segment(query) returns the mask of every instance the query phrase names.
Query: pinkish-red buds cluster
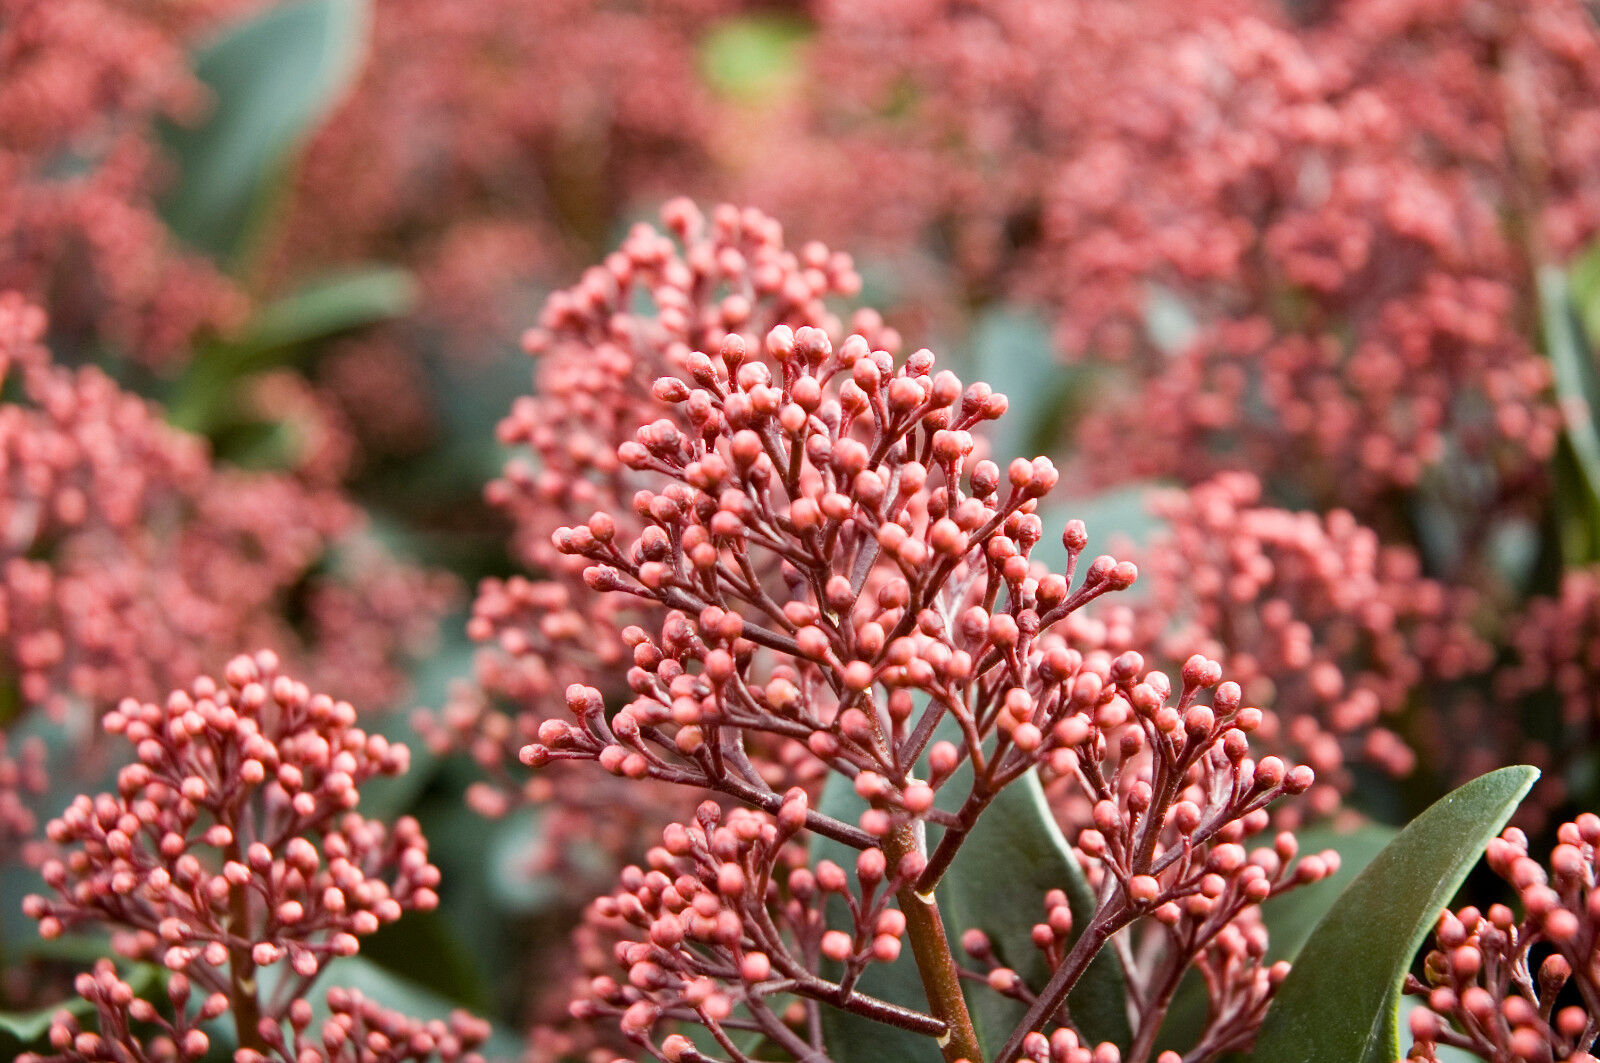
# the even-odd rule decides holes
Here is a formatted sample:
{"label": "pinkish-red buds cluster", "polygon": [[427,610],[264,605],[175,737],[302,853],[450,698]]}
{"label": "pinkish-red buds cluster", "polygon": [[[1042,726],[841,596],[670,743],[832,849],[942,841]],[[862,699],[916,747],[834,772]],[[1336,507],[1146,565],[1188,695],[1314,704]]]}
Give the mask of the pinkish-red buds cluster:
{"label": "pinkish-red buds cluster", "polygon": [[[282,1048],[282,1022],[296,1025],[297,1008],[309,1008],[302,993],[264,1005],[257,998],[257,972],[277,965],[306,988],[333,959],[357,953],[360,939],[411,910],[437,907],[439,875],[415,820],[403,818],[391,827],[357,814],[360,787],[373,778],[401,774],[410,762],[407,748],[355,727],[355,710],[281,673],[275,656],[266,651],[229,662],[222,683],[205,676],[159,705],[128,700],[104,718],[104,728],[133,744],[137,756],[117,773],[117,792],[78,797],[46,830],[60,854],[45,861],[40,871],[55,897],[29,896],[22,907],[46,939],[83,927],[107,927],[116,951],[129,959],[157,963],[207,996],[203,1009],[234,1011],[245,1048]],[[136,1007],[103,971],[93,991],[119,1007]],[[90,1034],[73,1034],[67,1058],[99,1059],[94,1052],[72,1048]]]}
{"label": "pinkish-red buds cluster", "polygon": [[[612,1016],[625,1036],[667,1060],[697,1058],[683,1055],[686,1038],[677,1033],[655,1041],[654,1029],[664,1018],[698,1023],[720,1040],[740,1025],[751,1024],[801,1059],[816,1050],[801,1031],[818,1002],[930,1034],[941,1031],[939,1021],[860,992],[856,984],[869,963],[891,963],[900,953],[907,919],[894,904],[895,893],[921,873],[923,860],[913,855],[890,868],[881,849],[864,849],[851,872],[826,859],[808,869],[804,847],[792,842],[806,822],[807,800],[802,790],[787,794],[775,817],[739,808],[727,814],[708,801],[688,824],[671,823],[647,857],[647,868],[625,868],[618,892],[595,901],[588,916],[593,925],[619,936],[612,953],[626,979],[596,973],[571,1011],[581,1020]],[[850,914],[845,925],[831,925],[824,910],[831,898]],[[724,1026],[737,1011],[734,1027]]]}
{"label": "pinkish-red buds cluster", "polygon": [[[820,1050],[809,1015],[822,1001],[925,1033],[947,1026],[948,1015],[895,1012],[851,995],[860,968],[898,954],[899,929],[914,921],[994,797],[1039,766],[1076,786],[1095,814],[1077,838],[1101,890],[1101,902],[1036,999],[1042,1026],[1095,950],[1128,924],[1149,917],[1169,938],[1172,969],[1211,963],[1236,1026],[1213,1032],[1224,1039],[1254,1030],[1274,981],[1247,909],[1279,890],[1327,874],[1329,859],[1248,858],[1241,840],[1267,827],[1267,804],[1312,787],[1312,769],[1249,755],[1249,736],[1264,720],[1214,661],[1196,655],[1183,666],[1180,689],[1135,653],[1081,652],[1066,621],[1095,599],[1134,584],[1138,569],[1107,555],[1085,561],[1088,531],[1075,520],[1062,533],[1068,563],[1053,573],[1031,557],[1047,531],[1037,509],[1059,478],[1045,457],[1000,464],[983,457],[975,432],[1007,411],[1005,396],[941,370],[926,349],[901,358],[867,336],[778,323],[756,341],[742,334],[746,303],[709,300],[678,314],[692,269],[667,260],[678,284],[656,292],[657,316],[637,320],[615,302],[638,250],[551,304],[545,322],[625,374],[597,386],[627,393],[627,407],[610,407],[612,453],[569,446],[557,460],[581,459],[615,501],[550,534],[561,569],[580,574],[587,594],[642,604],[641,622],[621,628],[632,700],[614,709],[595,683],[567,686],[564,715],[543,719],[520,756],[534,768],[587,759],[622,781],[654,780],[717,794],[750,807],[719,827],[714,805],[703,808],[698,833],[672,826],[652,872],[631,872],[598,914],[635,927],[617,948],[628,984],[601,976],[578,1013],[616,1017],[625,1036],[652,1047],[658,1020],[721,1024],[736,1006],[757,1011],[766,993],[748,991],[775,976],[801,1002],[758,1021],[797,1053]],[[779,854],[802,828],[861,852],[859,891],[834,866],[783,873]],[[865,808],[851,821],[810,806],[804,788],[831,774],[847,779]],[[816,893],[847,892],[856,925],[819,930],[808,899]],[[637,358],[641,335],[664,346],[651,360]],[[842,982],[823,978],[815,963],[843,964]],[[917,840],[924,824],[943,828],[931,849]],[[658,1050],[675,1059],[687,1050],[670,1038]],[[802,287],[814,297],[827,286],[821,273]],[[512,601],[497,587],[489,600],[506,613]],[[895,907],[876,885],[889,875]],[[541,637],[561,636],[560,613]]]}
{"label": "pinkish-red buds cluster", "polygon": [[1103,637],[1112,650],[1152,643],[1174,661],[1196,652],[1219,658],[1248,701],[1264,707],[1261,741],[1269,749],[1291,752],[1315,769],[1320,783],[1304,806],[1312,815],[1329,813],[1352,782],[1348,762],[1369,764],[1397,777],[1411,771],[1417,755],[1383,722],[1406,707],[1418,685],[1482,673],[1492,661],[1491,649],[1472,628],[1476,594],[1423,576],[1416,555],[1402,547],[1382,547],[1376,534],[1342,510],[1323,515],[1263,505],[1261,483],[1248,473],[1230,473],[1152,499],[1151,510],[1166,523],[1142,552],[1147,599],[1131,607],[1128,622],[1104,627]]}
{"label": "pinkish-red buds cluster", "polygon": [[1487,1061],[1595,1063],[1596,1002],[1600,994],[1593,954],[1600,934],[1600,882],[1596,875],[1596,848],[1600,843],[1600,817],[1586,813],[1560,826],[1547,866],[1530,857],[1524,833],[1512,827],[1488,845],[1486,863],[1515,889],[1522,915],[1501,904],[1443,912],[1435,931],[1433,949],[1424,957],[1425,981],[1409,977],[1405,990],[1424,1001],[1409,1016],[1413,1045],[1407,1059],[1435,1063],[1440,1045],[1462,1049]]}
{"label": "pinkish-red buds cluster", "polygon": [[[22,701],[60,715],[81,701],[102,712],[124,696],[155,698],[223,664],[238,645],[270,642],[295,655],[321,683],[380,703],[403,684],[397,664],[411,649],[425,648],[436,619],[454,594],[453,580],[402,566],[358,534],[359,514],[334,488],[282,474],[245,472],[212,462],[204,441],[168,426],[156,409],[93,368],[71,370],[56,364],[43,344],[45,315],[11,294],[0,294],[0,374],[11,393],[0,405],[0,506],[11,515],[0,538],[0,653],[18,679]],[[288,600],[298,595],[307,614],[305,639],[286,620]]]}

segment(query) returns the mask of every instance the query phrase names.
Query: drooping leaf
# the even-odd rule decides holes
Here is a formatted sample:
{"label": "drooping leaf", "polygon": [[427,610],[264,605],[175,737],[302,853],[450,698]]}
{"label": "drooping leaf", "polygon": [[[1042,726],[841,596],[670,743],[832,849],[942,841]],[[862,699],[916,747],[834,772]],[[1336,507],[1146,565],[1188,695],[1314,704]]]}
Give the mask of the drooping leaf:
{"label": "drooping leaf", "polygon": [[168,403],[168,422],[192,432],[209,432],[225,419],[234,406],[235,386],[240,378],[286,363],[309,344],[354,329],[382,322],[404,314],[414,302],[415,285],[408,271],[391,267],[376,266],[357,269],[340,270],[311,279],[287,295],[262,307],[238,336],[208,346],[192,362],[173,387]]}
{"label": "drooping leaf", "polygon": [[[997,795],[961,848],[940,888],[952,940],[971,927],[985,931],[1001,962],[1016,971],[1037,991],[1051,976],[1043,955],[1031,942],[1032,926],[1045,920],[1044,897],[1053,888],[1066,892],[1076,928],[1085,927],[1092,915],[1096,900],[1051,812],[1037,777],[1032,772]],[[1108,1040],[1124,1046],[1131,1042],[1124,972],[1114,950],[1103,948],[1067,999],[1071,1016],[1093,1044]],[[986,1053],[993,1053],[1004,1043],[1027,1009],[1019,1002],[979,988],[970,994],[974,1021]]]}
{"label": "drooping leaf", "polygon": [[1600,429],[1595,421],[1600,412],[1600,384],[1577,311],[1574,306],[1566,276],[1553,266],[1540,269],[1538,279],[1544,344],[1552,368],[1563,424],[1563,435],[1581,477],[1585,491],[1586,527],[1563,529],[1564,548],[1570,562],[1581,563],[1600,557]]}
{"label": "drooping leaf", "polygon": [[333,271],[310,279],[291,292],[259,309],[245,332],[228,345],[234,361],[245,362],[354,329],[398,317],[408,311],[415,300],[415,284],[409,271],[396,267],[377,265]]}
{"label": "drooping leaf", "polygon": [[178,166],[179,178],[162,203],[165,219],[180,239],[224,264],[235,262],[248,230],[292,153],[330,110],[356,74],[365,44],[369,19],[367,0],[296,0],[240,22],[196,56],[196,75],[211,91],[212,107],[205,119],[192,126],[169,125],[164,131],[163,142]]}
{"label": "drooping leaf", "polygon": [[88,1005],[80,1000],[75,1008],[72,1002],[50,1005],[26,1011],[0,1011],[0,1046],[0,1050],[9,1047],[4,1041],[8,1037],[13,1040],[18,1049],[42,1040],[50,1028],[53,1016],[64,1007],[76,1014],[82,1013]]}
{"label": "drooping leaf", "polygon": [[[92,1013],[93,1007],[89,1002],[74,993],[58,1002],[29,1010],[0,1011],[0,1052],[17,1051],[42,1041],[48,1032],[54,1015],[63,1010],[80,1017]],[[143,994],[160,979],[161,971],[150,964],[138,964],[121,972],[121,976],[136,994]],[[109,952],[108,947],[102,945],[88,957],[95,960]]]}
{"label": "drooping leaf", "polygon": [[1531,766],[1504,767],[1469,783],[1442,798],[1407,826],[1341,894],[1306,942],[1267,1014],[1251,1058],[1279,1063],[1391,1063],[1404,1055],[1400,1040],[1400,989],[1405,975],[1438,916],[1539,775]]}

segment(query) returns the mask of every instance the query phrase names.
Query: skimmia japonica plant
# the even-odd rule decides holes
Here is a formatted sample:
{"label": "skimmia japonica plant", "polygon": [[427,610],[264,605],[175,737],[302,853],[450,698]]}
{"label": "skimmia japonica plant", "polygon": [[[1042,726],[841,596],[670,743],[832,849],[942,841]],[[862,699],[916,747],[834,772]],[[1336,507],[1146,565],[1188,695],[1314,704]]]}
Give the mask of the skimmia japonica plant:
{"label": "skimmia japonica plant", "polygon": [[[614,886],[583,906],[566,1019],[533,1024],[527,1057],[766,1063],[895,1059],[1014,1063],[1196,1063],[1238,1056],[1396,1062],[1407,1025],[1418,1061],[1458,1048],[1495,1063],[1594,1059],[1598,821],[1586,814],[1563,826],[1547,870],[1529,857],[1527,836],[1504,825],[1537,773],[1508,767],[1442,799],[1404,830],[1329,828],[1356,776],[1322,784],[1294,752],[1303,746],[1344,772],[1325,726],[1393,775],[1409,769],[1404,739],[1374,725],[1423,646],[1448,663],[1474,649],[1463,611],[1343,514],[1321,521],[1259,506],[1249,478],[1217,480],[1161,503],[1175,530],[1153,544],[1155,589],[1141,598],[1136,564],[1091,551],[1085,521],[1045,516],[1060,476],[1049,458],[992,458],[987,437],[1010,403],[985,383],[967,384],[864,310],[846,321],[827,304],[860,288],[851,260],[814,243],[790,252],[776,222],[754,211],[720,208],[708,218],[681,200],[665,209],[671,236],[643,227],[576,288],[555,294],[526,347],[540,359],[541,399],[517,404],[501,438],[533,447],[540,466],[514,465],[489,494],[514,515],[518,553],[543,576],[486,582],[473,619],[482,688],[417,721],[432,748],[469,750],[494,779],[466,792],[474,810],[501,816],[522,800],[547,811],[553,850],[575,849],[589,824],[615,853]],[[407,748],[359,725],[355,708],[292,679],[262,650],[151,703],[131,696],[101,715],[101,729],[133,746],[108,792],[77,797],[35,837],[29,796],[49,788],[31,741],[4,747],[5,824],[46,887],[21,903],[45,942],[100,931],[112,952],[75,977],[77,1003],[51,1016],[29,1063],[233,1059],[237,1063],[480,1060],[492,1028],[463,1011],[416,1017],[343,980],[371,934],[441,905],[441,878],[416,819],[364,816],[362,787],[408,768]],[[1484,850],[1518,906],[1445,908]],[[1237,659],[1238,680],[1206,652],[1172,658],[1195,642]],[[1265,636],[1246,654],[1221,636],[1253,625]],[[532,771],[524,783],[501,756],[509,744]]]}
{"label": "skimmia japonica plant", "polygon": [[[598,689],[576,685],[566,691],[573,720],[547,719],[522,760],[588,759],[615,775],[685,784],[750,807],[722,824],[715,804],[665,834],[648,873],[630,868],[620,893],[594,909],[642,933],[617,948],[627,982],[598,978],[584,1012],[619,1014],[623,1032],[671,1058],[690,1058],[683,1035],[656,1044],[652,1031],[663,1017],[703,1022],[737,1059],[724,1023],[733,1014],[801,1056],[826,1050],[785,1021],[786,997],[806,1011],[832,1006],[935,1037],[948,1060],[983,1058],[960,985],[962,970],[937,902],[939,884],[997,796],[1041,764],[1075,777],[1094,807],[1077,843],[1094,864],[1096,905],[1066,949],[1068,925],[1040,946],[1058,952],[1048,985],[1003,987],[1029,999],[1029,1013],[997,1058],[1038,1050],[1025,1035],[1059,1025],[1078,1038],[1060,1008],[1102,944],[1140,918],[1159,920],[1183,963],[1212,949],[1237,952],[1216,985],[1218,1013],[1248,1025],[1271,988],[1242,912],[1281,889],[1326,873],[1324,859],[1292,866],[1292,839],[1250,856],[1242,842],[1268,825],[1267,804],[1311,787],[1311,769],[1250,756],[1248,734],[1261,720],[1212,660],[1192,658],[1175,685],[1136,654],[1084,656],[1055,631],[1075,611],[1136,581],[1135,566],[1104,555],[1083,562],[1088,537],[1080,521],[1063,529],[1068,564],[1056,574],[1029,559],[1046,532],[1035,510],[1058,478],[1047,458],[1013,460],[1006,469],[976,455],[972,429],[1003,414],[1007,400],[980,384],[967,388],[923,349],[898,362],[857,334],[835,346],[823,329],[775,327],[758,348],[730,332],[715,352],[687,351],[682,370],[651,382],[660,413],[617,448],[621,464],[647,476],[631,501],[638,534],[619,539],[617,518],[603,511],[552,536],[561,553],[584,557],[589,588],[644,598],[668,610],[656,631],[630,627],[632,700],[610,715]],[[798,743],[867,806],[856,816],[815,808],[802,787],[779,791],[751,762]],[[897,955],[905,941],[929,1000],[925,1010],[897,1008],[857,988],[864,968]],[[806,835],[825,837],[858,853],[853,880],[835,863],[790,867]],[[1154,986],[1132,1052],[1147,1055],[1175,986]],[[847,928],[824,930],[823,900],[840,894],[851,914]]]}
{"label": "skimmia japonica plant", "polygon": [[[0,1058],[40,1063],[1239,1063],[1595,1063],[1600,1029],[1600,191],[1600,31],[1584,0],[459,0],[0,0]],[[765,204],[700,209],[677,192]]]}

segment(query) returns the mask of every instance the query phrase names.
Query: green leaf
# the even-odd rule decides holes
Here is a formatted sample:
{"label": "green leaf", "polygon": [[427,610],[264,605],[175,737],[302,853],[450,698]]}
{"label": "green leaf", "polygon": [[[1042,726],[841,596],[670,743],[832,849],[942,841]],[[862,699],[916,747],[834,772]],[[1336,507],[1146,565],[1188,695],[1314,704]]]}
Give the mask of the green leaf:
{"label": "green leaf", "polygon": [[994,457],[1002,469],[1015,457],[1030,457],[1049,452],[1072,421],[1072,398],[1090,374],[1084,368],[1062,364],[1047,324],[1037,312],[1021,307],[998,307],[985,312],[974,325],[971,340],[973,378],[986,381],[1009,399],[1007,413],[988,427]]}
{"label": "green leaf", "polygon": [[482,1013],[492,1006],[489,984],[478,956],[466,948],[440,913],[435,910],[410,912],[402,919],[384,926],[361,942],[361,955],[384,970],[469,1010]]}
{"label": "green leaf", "polygon": [[[81,1017],[93,1012],[92,1004],[74,993],[63,1000],[26,1011],[0,1011],[0,1052],[10,1049],[20,1049],[43,1039],[48,1032],[54,1015],[64,1010]],[[121,973],[135,993],[142,995],[156,982],[161,972],[156,967],[146,964],[139,964]],[[93,955],[96,959],[108,952],[102,947]]]}
{"label": "green leaf", "polygon": [[296,0],[239,23],[196,55],[196,75],[211,91],[214,107],[205,121],[193,127],[167,126],[162,140],[179,167],[179,179],[163,203],[163,213],[174,232],[187,243],[225,264],[236,261],[245,237],[290,156],[329,111],[356,74],[365,45],[369,15],[367,0]]}
{"label": "green leaf", "polygon": [[334,271],[312,279],[292,292],[261,308],[239,336],[211,345],[194,360],[174,385],[167,404],[169,424],[202,434],[216,429],[233,407],[234,385],[241,377],[286,363],[308,344],[354,329],[390,320],[407,312],[414,302],[415,285],[408,271],[393,267],[373,266]]}
{"label": "green leaf", "polygon": [[[87,1003],[78,998],[73,1001],[58,1003],[27,1011],[0,1011],[0,1034],[8,1035],[19,1047],[29,1045],[44,1038],[50,1027],[53,1015],[64,1008],[77,1014],[82,1014],[88,1007]],[[0,1038],[0,1047],[4,1047],[4,1041]]]}
{"label": "green leaf", "polygon": [[1586,334],[1591,339],[1591,343],[1600,338],[1600,241],[1596,241],[1574,260],[1570,266],[1569,275],[1572,298]]}
{"label": "green leaf", "polygon": [[1408,825],[1342,893],[1306,942],[1267,1014],[1251,1058],[1281,1063],[1390,1063],[1404,1056],[1400,1041],[1400,989],[1405,975],[1439,915],[1538,776],[1536,768],[1518,766],[1501,769],[1474,780],[1441,799]]}
{"label": "green leaf", "polygon": [[1569,562],[1582,563],[1600,558],[1600,432],[1595,419],[1600,410],[1600,384],[1571,295],[1565,274],[1553,267],[1542,267],[1537,275],[1545,348],[1551,364],[1557,397],[1563,418],[1564,436],[1586,489],[1587,528],[1580,528],[1577,533],[1564,529],[1564,547]]}
{"label": "green leaf", "polygon": [[712,28],[702,40],[699,58],[702,75],[713,90],[734,101],[753,104],[767,102],[798,83],[801,76],[800,47],[811,32],[811,27],[803,20],[775,13],[734,16]]}
{"label": "green leaf", "polygon": [[[979,928],[988,935],[1000,962],[1018,972],[1035,991],[1048,982],[1051,973],[1042,953],[1031,944],[1031,928],[1046,917],[1042,899],[1052,888],[1066,891],[1076,927],[1088,925],[1096,900],[1053,816],[1037,777],[1031,772],[997,795],[961,848],[941,886],[942,906],[954,944],[965,929]],[[1124,972],[1114,950],[1102,948],[1067,999],[1071,1015],[1092,1043],[1108,1041],[1127,1046],[1133,1038],[1128,1021]],[[1027,1008],[1019,1002],[978,988],[972,995],[971,1008],[981,1041],[987,1054],[995,1053],[1022,1019]]]}
{"label": "green leaf", "polygon": [[1350,883],[1375,860],[1399,834],[1397,828],[1384,824],[1366,823],[1351,830],[1340,830],[1326,825],[1303,828],[1295,833],[1300,843],[1299,856],[1304,857],[1332,849],[1340,854],[1340,868],[1337,873],[1316,883],[1300,887],[1270,899],[1261,906],[1261,914],[1269,933],[1268,961],[1294,960],[1314,929]]}
{"label": "green leaf", "polygon": [[415,300],[415,284],[409,272],[397,267],[373,265],[336,270],[311,279],[289,294],[261,308],[244,334],[228,344],[230,357],[237,362],[249,362],[269,354],[398,317],[408,312]]}

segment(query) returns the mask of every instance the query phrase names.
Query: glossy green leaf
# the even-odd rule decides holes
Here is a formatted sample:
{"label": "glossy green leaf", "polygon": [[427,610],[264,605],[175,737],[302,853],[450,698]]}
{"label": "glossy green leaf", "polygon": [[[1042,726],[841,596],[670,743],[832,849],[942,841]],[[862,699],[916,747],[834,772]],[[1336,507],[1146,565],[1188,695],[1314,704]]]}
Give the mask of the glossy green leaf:
{"label": "glossy green leaf", "polygon": [[212,108],[206,119],[193,126],[168,126],[162,139],[178,165],[179,179],[162,204],[166,220],[180,239],[225,264],[235,262],[247,233],[290,156],[331,109],[358,71],[366,39],[369,16],[367,0],[296,0],[241,22],[196,56],[196,75],[211,90]]}
{"label": "glossy green leaf", "polygon": [[1439,915],[1538,776],[1536,769],[1522,766],[1501,769],[1476,779],[1441,799],[1405,828],[1340,895],[1299,952],[1294,967],[1271,1005],[1251,1058],[1278,1063],[1390,1063],[1402,1057],[1399,1020],[1402,980]]}
{"label": "glossy green leaf", "polygon": [[1576,526],[1570,518],[1562,530],[1564,551],[1569,562],[1582,563],[1600,558],[1600,429],[1595,421],[1600,412],[1600,385],[1565,274],[1551,266],[1539,270],[1538,283],[1545,350],[1550,361],[1563,421],[1563,435],[1583,482],[1586,503]]}
{"label": "glossy green leaf", "polygon": [[404,315],[414,303],[416,286],[409,272],[398,267],[370,266],[333,271],[309,280],[289,294],[262,307],[243,334],[228,345],[233,358],[241,362]]}
{"label": "glossy green leaf", "polygon": [[[1036,776],[1030,773],[997,796],[960,850],[939,891],[953,940],[970,927],[986,932],[1000,961],[1018,972],[1035,990],[1047,983],[1051,973],[1041,952],[1031,944],[1031,928],[1045,918],[1043,898],[1052,888],[1066,891],[1076,927],[1087,925],[1095,906],[1095,898],[1054,818]],[[1114,950],[1103,948],[1069,996],[1068,1005],[1075,1022],[1094,1044],[1107,1040],[1124,1046],[1131,1042],[1124,973]],[[978,988],[970,996],[974,1021],[985,1051],[991,1054],[1001,1046],[1025,1014],[1024,1004]]]}
{"label": "glossy green leaf", "polygon": [[1269,961],[1294,960],[1314,929],[1344,891],[1380,854],[1399,834],[1399,829],[1383,824],[1367,823],[1350,830],[1342,830],[1327,826],[1303,828],[1296,832],[1302,857],[1332,849],[1340,854],[1340,868],[1337,873],[1312,885],[1300,887],[1270,899],[1261,906],[1262,918],[1269,932]]}

